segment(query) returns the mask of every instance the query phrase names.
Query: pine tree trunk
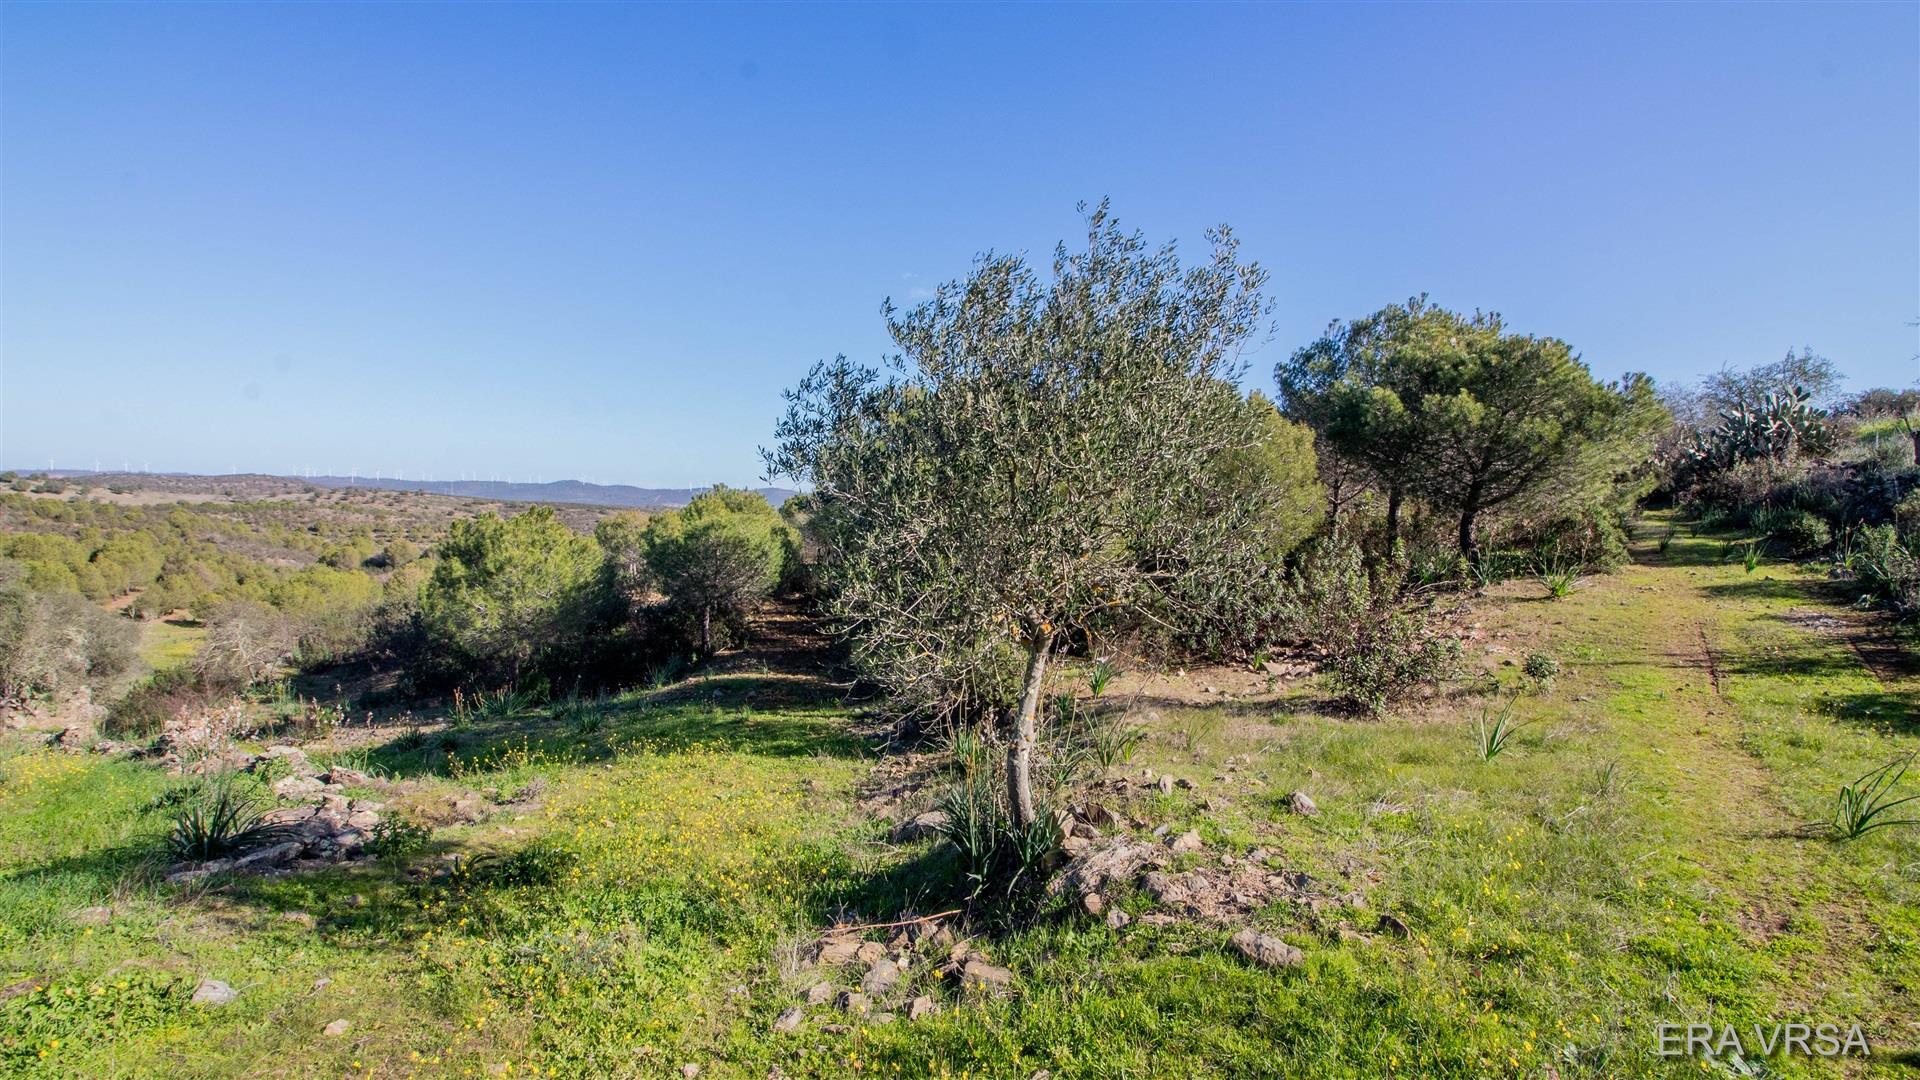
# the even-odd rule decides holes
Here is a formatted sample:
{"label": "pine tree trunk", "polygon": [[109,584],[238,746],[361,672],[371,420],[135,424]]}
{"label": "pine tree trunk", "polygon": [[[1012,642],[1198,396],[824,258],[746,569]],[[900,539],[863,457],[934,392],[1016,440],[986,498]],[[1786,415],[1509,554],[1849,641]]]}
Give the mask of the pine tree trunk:
{"label": "pine tree trunk", "polygon": [[1386,550],[1391,553],[1399,537],[1399,524],[1403,495],[1399,486],[1395,485],[1389,488],[1386,515]]}
{"label": "pine tree trunk", "polygon": [[1032,767],[1036,741],[1037,714],[1051,639],[1050,635],[1039,640],[1031,648],[1020,705],[1014,721],[1013,738],[1008,749],[1008,792],[1014,823],[1021,828],[1029,827],[1037,820],[1032,783]]}
{"label": "pine tree trunk", "polygon": [[712,656],[711,639],[711,605],[702,608],[702,621],[700,645],[700,651],[703,658]]}
{"label": "pine tree trunk", "polygon": [[1478,504],[1478,490],[1477,485],[1462,508],[1459,532],[1460,553],[1469,565],[1475,567],[1479,566],[1480,554],[1475,535],[1475,522],[1480,508]]}

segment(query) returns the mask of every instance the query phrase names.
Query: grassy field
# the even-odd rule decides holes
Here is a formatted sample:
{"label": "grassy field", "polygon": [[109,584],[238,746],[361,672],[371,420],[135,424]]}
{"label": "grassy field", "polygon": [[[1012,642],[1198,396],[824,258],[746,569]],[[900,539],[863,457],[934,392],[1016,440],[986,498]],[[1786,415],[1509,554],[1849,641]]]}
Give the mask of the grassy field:
{"label": "grassy field", "polygon": [[[180,782],[138,762],[15,748],[0,766],[0,1073],[31,1076],[680,1076],[725,1076],[1384,1077],[1895,1074],[1920,1066],[1920,828],[1885,829],[1845,844],[1814,836],[1844,782],[1920,745],[1920,681],[1862,631],[1811,568],[1722,562],[1723,539],[1679,533],[1661,549],[1658,519],[1644,529],[1636,564],[1551,601],[1533,581],[1499,585],[1461,614],[1488,679],[1516,689],[1527,652],[1549,651],[1564,667],[1550,691],[1514,699],[1519,731],[1504,753],[1482,761],[1475,726],[1496,695],[1462,691],[1391,721],[1328,716],[1308,683],[1273,704],[1140,702],[1149,735],[1123,776],[1150,769],[1192,781],[1191,789],[1135,783],[1113,804],[1126,815],[1204,836],[1197,863],[1264,847],[1347,898],[1337,905],[1272,904],[1255,921],[1305,951],[1306,963],[1287,972],[1255,969],[1224,948],[1227,928],[1184,924],[1113,929],[1066,906],[1011,934],[975,926],[978,947],[1015,973],[1005,993],[981,993],[916,962],[889,998],[928,994],[939,1011],[917,1020],[852,1017],[821,1003],[791,1032],[773,1022],[821,977],[845,989],[858,975],[807,965],[808,947],[830,920],[878,921],[947,904],[948,858],[931,843],[890,845],[884,821],[858,809],[875,756],[854,715],[823,688],[744,673],[631,694],[561,719],[531,712],[453,738],[391,733],[342,757],[404,785],[409,804],[490,792],[491,817],[437,829],[427,849],[346,869],[175,889],[159,883],[166,791]],[[1875,1048],[1871,1062],[1777,1057],[1736,1067],[1652,1056],[1656,1023],[1859,1022]],[[219,1008],[187,1000],[207,977],[240,991]],[[1317,818],[1288,812],[1296,789],[1319,803]],[[1151,911],[1146,895],[1119,895],[1124,910]]]}
{"label": "grassy field", "polygon": [[151,670],[158,672],[180,667],[191,660],[205,636],[205,628],[197,622],[183,618],[153,619],[141,623],[140,658]]}

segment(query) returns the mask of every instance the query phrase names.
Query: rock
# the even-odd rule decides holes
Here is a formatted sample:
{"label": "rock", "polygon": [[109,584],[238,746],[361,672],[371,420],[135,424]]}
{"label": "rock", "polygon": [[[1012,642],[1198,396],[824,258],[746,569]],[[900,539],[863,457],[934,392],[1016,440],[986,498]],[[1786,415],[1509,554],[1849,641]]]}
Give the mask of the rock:
{"label": "rock", "polygon": [[320,780],[314,777],[295,775],[281,778],[272,784],[272,792],[278,798],[294,801],[304,801],[314,799],[322,793],[324,787]]}
{"label": "rock", "polygon": [[882,944],[872,941],[860,941],[857,946],[855,956],[862,963],[870,965],[885,956],[886,952],[885,948]]}
{"label": "rock", "polygon": [[1101,835],[1101,831],[1092,824],[1075,820],[1070,831],[1071,837],[1087,840],[1098,839]]}
{"label": "rock", "polygon": [[1197,831],[1189,830],[1173,840],[1169,845],[1171,850],[1176,853],[1183,853],[1201,850],[1204,846],[1204,842]]}
{"label": "rock", "polygon": [[1068,889],[1077,895],[1103,891],[1108,882],[1129,882],[1146,866],[1160,864],[1164,859],[1163,850],[1153,845],[1131,842],[1122,837],[1108,842],[1107,846],[1095,847],[1075,857],[1061,874],[1049,883],[1049,891],[1056,893]]}
{"label": "rock", "polygon": [[280,921],[288,925],[310,930],[316,926],[316,920],[314,916],[308,913],[296,911],[292,911],[281,914]]}
{"label": "rock", "polygon": [[305,752],[297,747],[282,744],[270,747],[252,758],[247,767],[251,771],[259,771],[274,762],[282,762],[294,775],[312,776],[314,771]]}
{"label": "rock", "polygon": [[850,937],[829,937],[822,942],[816,955],[816,963],[831,966],[838,966],[846,964],[856,959],[862,943],[859,939]]}
{"label": "rock", "polygon": [[868,1024],[876,1026],[894,1023],[897,1018],[893,1012],[887,1011],[883,1011],[871,1014],[868,1018]]}
{"label": "rock", "polygon": [[483,821],[491,812],[486,803],[478,798],[449,797],[448,804],[449,812],[456,822],[471,824]]}
{"label": "rock", "polygon": [[1159,777],[1158,784],[1161,793],[1165,795],[1171,795],[1175,788],[1175,783],[1174,778],[1168,775],[1163,775]]}
{"label": "rock", "polygon": [[335,765],[318,777],[322,782],[329,785],[367,785],[371,779],[365,774],[357,770],[342,766]]}
{"label": "rock", "polygon": [[203,979],[196,987],[191,998],[192,1004],[208,1006],[222,1006],[234,1000],[239,995],[235,989],[223,981],[211,979]]}
{"label": "rock", "polygon": [[337,1019],[324,1026],[322,1034],[329,1036],[340,1036],[347,1033],[351,1026],[350,1020],[342,1019]]}
{"label": "rock", "polygon": [[292,859],[300,852],[303,846],[300,842],[290,841],[254,851],[229,861],[228,870],[257,869],[275,865]]}
{"label": "rock", "polygon": [[1147,913],[1138,917],[1137,921],[1144,925],[1156,927],[1165,927],[1175,925],[1180,921],[1177,917],[1162,913]]}
{"label": "rock", "polygon": [[699,1065],[692,1063],[686,1063],[681,1066],[680,1073],[687,1080],[692,1080],[699,1075],[701,1070]]}
{"label": "rock", "polygon": [[1296,814],[1309,817],[1316,816],[1319,812],[1317,807],[1313,800],[1303,792],[1295,791],[1290,794],[1288,802],[1290,810]]}
{"label": "rock", "polygon": [[804,1019],[805,1014],[803,1009],[797,1005],[789,1008],[780,1014],[773,1023],[772,1030],[776,1032],[790,1032],[796,1030]]}
{"label": "rock", "polygon": [[1252,962],[1268,968],[1287,968],[1297,966],[1304,962],[1304,954],[1298,949],[1274,937],[1249,929],[1245,929],[1233,934],[1229,941],[1230,946]]}
{"label": "rock", "polygon": [[75,923],[87,926],[103,926],[108,924],[112,921],[113,912],[110,907],[102,906],[91,906],[81,908],[74,911],[71,916]]}
{"label": "rock", "polygon": [[1004,988],[1011,984],[1014,975],[1010,969],[993,965],[975,956],[967,961],[962,971],[964,983],[968,989],[995,990]]}
{"label": "rock", "polygon": [[1060,850],[1071,856],[1082,854],[1091,848],[1092,841],[1087,838],[1071,834],[1062,838]]}
{"label": "rock", "polygon": [[887,993],[900,979],[900,969],[892,960],[882,957],[874,962],[862,980],[862,988],[867,994],[877,997]]}
{"label": "rock", "polygon": [[847,1012],[859,1014],[863,1014],[870,1010],[870,999],[863,993],[852,991],[845,991],[840,994],[837,1000],[838,1007]]}
{"label": "rock", "polygon": [[1158,872],[1153,872],[1146,875],[1144,881],[1144,888],[1158,903],[1168,906],[1177,906],[1186,902],[1189,898],[1189,891],[1178,877]]}
{"label": "rock", "polygon": [[324,977],[314,980],[312,986],[312,990],[316,992],[323,990],[332,985],[333,981],[331,978]]}
{"label": "rock", "polygon": [[1110,827],[1116,824],[1118,820],[1111,810],[1099,802],[1088,802],[1078,813],[1079,820],[1097,827]]}
{"label": "rock", "polygon": [[1089,892],[1082,895],[1081,900],[1082,907],[1088,914],[1096,917],[1102,915],[1107,907],[1107,902],[1104,896],[1096,892]]}
{"label": "rock", "polygon": [[1116,931],[1123,929],[1131,923],[1133,919],[1124,911],[1118,907],[1107,910],[1104,923],[1111,929]]}
{"label": "rock", "polygon": [[831,985],[825,981],[814,984],[806,991],[804,996],[807,1004],[816,1006],[825,1004],[832,1000],[834,993]]}
{"label": "rock", "polygon": [[937,1011],[937,1004],[931,996],[921,995],[912,1000],[908,1007],[907,1016],[910,1021],[918,1020]]}
{"label": "rock", "polygon": [[948,948],[952,946],[955,940],[954,931],[945,925],[940,925],[927,935],[927,940],[936,948]]}
{"label": "rock", "polygon": [[345,820],[348,825],[358,830],[371,830],[381,821],[379,815],[369,810],[357,810],[347,815]]}
{"label": "rock", "polygon": [[1171,825],[1163,823],[1153,829],[1151,835],[1156,838],[1163,838],[1171,832]]}
{"label": "rock", "polygon": [[1403,938],[1410,938],[1410,928],[1399,918],[1391,914],[1384,913],[1379,916],[1377,926],[1378,930],[1396,937]]}
{"label": "rock", "polygon": [[72,751],[84,749],[86,741],[87,733],[85,729],[77,725],[70,725],[48,738],[48,745],[53,748]]}
{"label": "rock", "polygon": [[937,836],[943,834],[950,822],[950,818],[944,811],[930,810],[897,824],[891,832],[891,839],[898,844]]}

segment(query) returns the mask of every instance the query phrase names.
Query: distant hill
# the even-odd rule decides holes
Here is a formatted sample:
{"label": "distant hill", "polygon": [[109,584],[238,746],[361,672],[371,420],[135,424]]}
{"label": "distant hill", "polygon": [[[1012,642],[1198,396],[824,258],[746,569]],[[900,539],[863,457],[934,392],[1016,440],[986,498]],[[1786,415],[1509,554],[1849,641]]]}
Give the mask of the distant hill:
{"label": "distant hill", "polygon": [[[508,502],[530,502],[660,509],[682,507],[707,488],[645,488],[629,485],[601,485],[572,479],[535,484],[494,481],[441,481],[376,479],[334,476],[284,477],[261,474],[218,475],[94,472],[83,470],[58,469],[47,475],[45,470],[19,470],[21,475],[45,475],[82,480],[99,485],[120,484],[130,488],[192,494],[225,491],[244,497],[272,497],[306,490],[353,488],[434,494]],[[789,488],[766,487],[754,489],[776,506],[797,493]]]}
{"label": "distant hill", "polygon": [[[707,488],[645,488],[629,485],[604,485],[575,480],[564,480],[536,484],[495,481],[444,481],[388,480],[324,476],[305,478],[307,483],[326,488],[360,487],[384,490],[413,491],[503,501],[562,503],[658,509],[684,506]],[[753,489],[777,506],[796,493],[791,489],[765,487]]]}

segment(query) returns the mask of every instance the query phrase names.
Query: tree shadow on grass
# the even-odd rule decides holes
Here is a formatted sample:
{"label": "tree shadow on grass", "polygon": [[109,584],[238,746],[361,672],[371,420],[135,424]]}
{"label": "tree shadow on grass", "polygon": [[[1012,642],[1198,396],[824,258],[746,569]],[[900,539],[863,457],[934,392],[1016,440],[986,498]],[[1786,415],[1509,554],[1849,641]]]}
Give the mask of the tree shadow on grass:
{"label": "tree shadow on grass", "polygon": [[404,731],[367,750],[365,762],[373,771],[397,779],[485,770],[519,762],[560,761],[579,765],[612,760],[637,749],[671,753],[697,747],[720,748],[763,756],[860,758],[866,754],[865,744],[848,729],[847,714],[838,702],[814,688],[792,688],[784,676],[736,676],[702,680],[634,696],[522,710],[495,719]]}
{"label": "tree shadow on grass", "polygon": [[1910,735],[1920,734],[1920,689],[1884,690],[1829,696],[1821,698],[1818,705],[1820,712],[1835,719]]}
{"label": "tree shadow on grass", "polygon": [[128,843],[48,860],[0,873],[0,882],[34,889],[62,881],[84,883],[85,891],[103,895],[123,886],[155,880],[166,863],[160,844],[156,843]]}
{"label": "tree shadow on grass", "polygon": [[1701,591],[1710,598],[1717,600],[1812,600],[1820,599],[1806,583],[1797,580],[1765,577],[1755,577],[1736,582],[1711,584],[1702,587]]}

